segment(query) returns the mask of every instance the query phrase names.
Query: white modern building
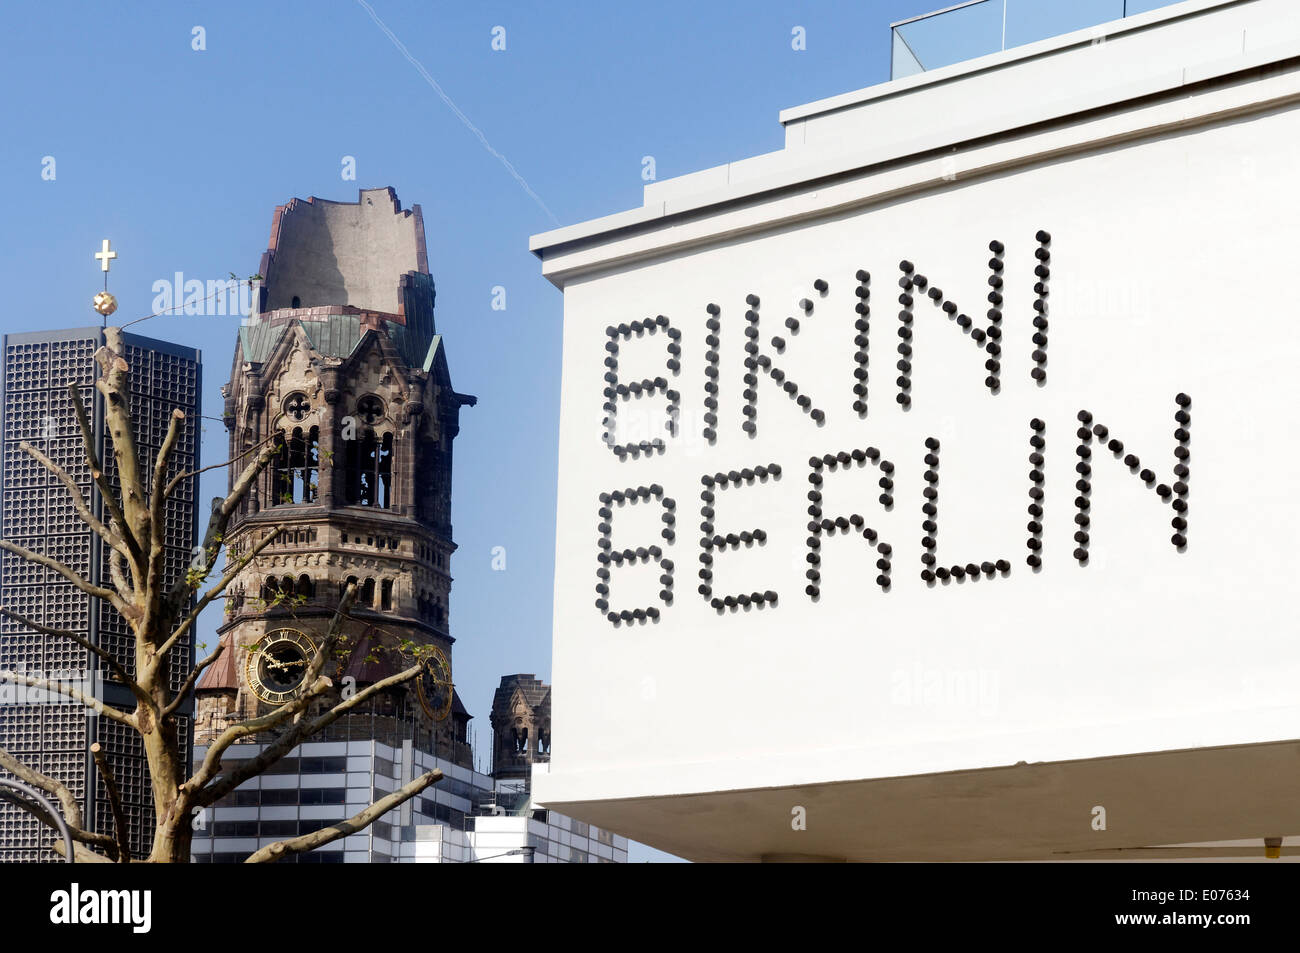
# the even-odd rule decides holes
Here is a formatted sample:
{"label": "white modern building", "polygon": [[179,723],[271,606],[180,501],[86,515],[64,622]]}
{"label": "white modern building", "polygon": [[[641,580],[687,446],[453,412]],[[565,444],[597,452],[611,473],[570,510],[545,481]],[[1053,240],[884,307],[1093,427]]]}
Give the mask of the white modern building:
{"label": "white modern building", "polygon": [[1292,409],[1300,335],[1288,289],[1300,227],[1300,16],[1290,0],[1192,0],[783,111],[784,149],[646,186],[643,207],[534,236],[530,246],[565,299],[553,672],[555,751],[533,794],[546,807],[690,859],[1292,859],[1300,850],[1300,655],[1292,619],[1300,509],[1292,495],[1298,428]]}
{"label": "white modern building", "polygon": [[[500,781],[405,745],[395,748],[374,740],[358,741],[308,742],[201,814],[197,821],[192,859],[201,863],[238,863],[259,848],[342,821],[428,770],[441,769],[443,779],[359,832],[283,862],[306,863],[627,863],[627,838],[532,804],[526,785]],[[234,745],[225,757],[229,762],[257,756],[262,745]],[[546,764],[535,764],[533,773],[545,772]],[[201,760],[207,748],[200,746],[195,753]]]}
{"label": "white modern building", "polygon": [[[398,852],[402,862],[431,863],[454,862],[505,863],[628,863],[628,840],[609,831],[537,806],[519,786],[497,781],[496,797],[481,799],[479,811],[460,830],[447,823],[416,827],[413,841],[402,844]],[[546,772],[547,764],[535,764],[532,769],[535,777]]]}

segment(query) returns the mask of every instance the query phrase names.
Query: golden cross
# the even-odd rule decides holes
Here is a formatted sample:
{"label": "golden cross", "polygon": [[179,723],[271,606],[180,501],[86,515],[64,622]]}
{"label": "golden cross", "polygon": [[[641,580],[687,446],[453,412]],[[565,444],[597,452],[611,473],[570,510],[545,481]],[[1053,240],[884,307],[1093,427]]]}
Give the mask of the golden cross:
{"label": "golden cross", "polygon": [[115,259],[118,257],[116,252],[110,250],[110,240],[104,239],[102,245],[102,250],[94,255],[95,258],[101,261],[102,271],[108,272],[110,268],[110,260]]}

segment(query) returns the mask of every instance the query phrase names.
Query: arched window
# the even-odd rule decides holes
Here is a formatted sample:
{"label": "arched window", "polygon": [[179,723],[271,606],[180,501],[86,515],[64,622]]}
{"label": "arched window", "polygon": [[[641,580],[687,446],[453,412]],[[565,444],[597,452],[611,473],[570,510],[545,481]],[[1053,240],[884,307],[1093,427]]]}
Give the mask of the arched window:
{"label": "arched window", "polygon": [[261,598],[264,603],[269,604],[274,602],[279,593],[279,580],[274,577],[267,577],[263,583],[261,591]]}
{"label": "arched window", "polygon": [[319,427],[312,427],[305,431],[301,428],[294,428],[291,434],[283,435],[280,449],[272,463],[272,505],[281,505],[313,502],[317,499],[319,474]]}
{"label": "arched window", "polygon": [[383,436],[376,449],[375,467],[377,499],[376,505],[382,508],[392,508],[392,500],[391,484],[392,470],[393,436],[390,432]]}
{"label": "arched window", "polygon": [[304,574],[299,577],[296,586],[296,594],[310,599],[315,596],[314,584],[308,575]]}
{"label": "arched window", "polygon": [[381,609],[386,610],[392,610],[393,581],[390,579],[384,579],[381,583]]}
{"label": "arched window", "polygon": [[369,607],[373,607],[375,603],[375,580],[372,578],[367,578],[361,586],[358,598],[358,602],[364,606]]}
{"label": "arched window", "polygon": [[367,440],[364,433],[357,439],[345,441],[346,485],[346,499],[349,504],[363,504],[361,475],[362,467],[361,460],[364,454],[364,446]]}
{"label": "arched window", "polygon": [[291,307],[294,309],[299,309],[301,306],[300,296],[293,296],[291,302]]}
{"label": "arched window", "polygon": [[351,504],[385,508],[393,508],[392,484],[393,452],[394,445],[392,433],[377,435],[373,430],[367,429],[359,435],[358,439],[347,442],[348,499]]}
{"label": "arched window", "polygon": [[291,599],[295,594],[295,583],[292,576],[285,576],[282,581],[281,586],[281,590],[287,599]]}

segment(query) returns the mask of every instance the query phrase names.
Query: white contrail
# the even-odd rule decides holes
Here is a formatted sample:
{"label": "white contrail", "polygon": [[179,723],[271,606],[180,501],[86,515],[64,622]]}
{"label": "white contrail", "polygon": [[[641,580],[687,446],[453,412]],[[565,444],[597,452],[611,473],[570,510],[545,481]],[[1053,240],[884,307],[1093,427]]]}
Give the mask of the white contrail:
{"label": "white contrail", "polygon": [[358,4],[362,7],[405,57],[416,69],[428,84],[466,127],[473,132],[487,151],[499,160],[510,174],[546,214],[555,225],[560,225],[559,221],[542,200],[517,171],[506,157],[493,148],[484,135],[457,106],[425,68],[379,17],[366,0],[357,0]]}

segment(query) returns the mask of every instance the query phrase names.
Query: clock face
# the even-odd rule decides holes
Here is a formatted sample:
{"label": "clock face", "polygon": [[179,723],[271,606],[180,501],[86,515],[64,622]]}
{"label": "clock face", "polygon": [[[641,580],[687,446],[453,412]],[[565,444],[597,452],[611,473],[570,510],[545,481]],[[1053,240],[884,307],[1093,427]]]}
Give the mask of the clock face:
{"label": "clock face", "polygon": [[301,694],[307,670],[317,650],[314,642],[303,632],[293,629],[283,628],[268,633],[249,651],[245,665],[246,682],[259,699],[269,704],[282,705]]}
{"label": "clock face", "polygon": [[431,646],[431,652],[422,661],[422,670],[416,681],[419,700],[429,717],[438,722],[445,720],[450,713],[452,705],[453,687],[449,662],[445,654],[435,646]]}

